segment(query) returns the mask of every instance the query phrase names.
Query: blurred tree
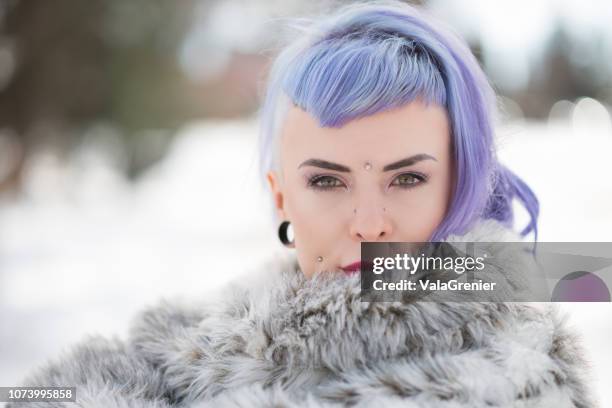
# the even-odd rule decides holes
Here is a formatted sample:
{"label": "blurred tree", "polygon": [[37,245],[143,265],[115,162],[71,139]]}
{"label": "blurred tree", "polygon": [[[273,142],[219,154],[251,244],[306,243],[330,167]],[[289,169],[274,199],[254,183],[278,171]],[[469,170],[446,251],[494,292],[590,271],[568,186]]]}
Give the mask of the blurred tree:
{"label": "blurred tree", "polygon": [[[0,129],[8,130],[18,138],[21,153],[14,171],[4,181],[4,186],[17,184],[25,156],[39,146],[52,146],[64,152],[76,143],[87,127],[96,122],[109,123],[119,129],[128,152],[128,174],[134,176],[163,153],[163,143],[141,149],[148,129],[161,129],[169,135],[187,119],[218,113],[208,106],[205,91],[211,84],[193,84],[187,80],[177,63],[176,51],[191,23],[193,6],[211,6],[215,1],[187,0],[172,2],[161,0],[46,0],[8,1],[1,2],[2,18],[0,25],[0,79],[2,78],[3,52],[14,62],[12,70],[0,84]],[[222,95],[217,91],[216,100],[223,101]],[[253,110],[254,100],[248,108]]]}
{"label": "blurred tree", "polygon": [[519,92],[509,95],[519,103],[527,116],[539,119],[546,119],[553,104],[561,99],[572,100],[585,96],[596,98],[609,99],[610,95],[606,95],[599,91],[603,88],[612,86],[608,68],[601,58],[601,54],[589,51],[593,58],[587,60],[579,61],[574,58],[577,49],[581,48],[581,44],[574,38],[568,34],[564,25],[559,22],[548,44],[540,58],[537,64],[533,64],[528,86]]}

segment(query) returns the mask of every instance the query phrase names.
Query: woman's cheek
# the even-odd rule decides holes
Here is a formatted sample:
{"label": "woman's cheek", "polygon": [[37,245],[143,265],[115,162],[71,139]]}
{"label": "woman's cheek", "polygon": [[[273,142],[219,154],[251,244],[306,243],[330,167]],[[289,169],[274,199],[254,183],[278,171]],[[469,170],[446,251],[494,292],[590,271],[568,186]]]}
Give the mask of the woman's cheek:
{"label": "woman's cheek", "polygon": [[[328,260],[328,256],[331,246],[328,233],[325,229],[325,225],[321,225],[317,222],[308,222],[297,225],[296,229],[296,253],[301,269],[308,278],[317,270],[325,267]],[[321,255],[326,262],[318,262],[317,259]]]}
{"label": "woman's cheek", "polygon": [[304,213],[307,213],[314,217],[318,217],[340,211],[343,209],[346,211],[350,211],[347,206],[349,203],[349,194],[344,192],[330,191],[309,191],[306,193],[301,195],[302,197],[299,204],[298,204]]}
{"label": "woman's cheek", "polygon": [[320,247],[325,245],[330,241],[330,237],[338,233],[334,228],[338,222],[338,218],[333,217],[333,215],[326,211],[306,215],[296,221],[295,231],[296,237],[299,236],[304,244],[314,248]]}
{"label": "woman's cheek", "polygon": [[[311,276],[316,271],[332,267],[333,265],[329,263],[336,246],[342,233],[338,218],[328,211],[309,214],[301,214],[295,218],[294,233],[295,233],[297,258],[302,270],[306,276]],[[317,259],[320,255],[324,258],[323,262],[318,262]]]}
{"label": "woman's cheek", "polygon": [[393,197],[387,204],[386,210],[393,219],[396,230],[394,235],[398,241],[426,241],[441,222],[446,212],[447,198],[443,192],[438,191],[434,188],[423,188],[419,187],[418,192],[416,188],[414,190],[401,192]]}

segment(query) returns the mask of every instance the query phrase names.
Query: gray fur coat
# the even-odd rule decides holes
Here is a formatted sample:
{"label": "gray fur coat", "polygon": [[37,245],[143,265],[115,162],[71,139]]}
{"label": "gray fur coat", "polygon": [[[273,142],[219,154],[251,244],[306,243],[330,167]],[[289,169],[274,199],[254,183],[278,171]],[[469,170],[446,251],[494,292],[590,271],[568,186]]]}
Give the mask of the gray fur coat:
{"label": "gray fur coat", "polygon": [[[190,302],[167,298],[135,315],[128,339],[89,336],[63,355],[32,372],[21,385],[76,386],[77,406],[152,408],[177,407],[446,407],[597,407],[586,383],[587,365],[582,355],[579,337],[568,329],[557,308],[550,304],[463,302],[366,303],[360,301],[360,277],[335,274],[320,274],[308,280],[302,276],[292,251],[270,257],[270,261],[219,290]],[[485,221],[456,241],[517,241],[515,234],[493,221]],[[511,277],[520,262],[502,257],[499,266]],[[74,403],[14,403],[7,406],[69,407]]]}

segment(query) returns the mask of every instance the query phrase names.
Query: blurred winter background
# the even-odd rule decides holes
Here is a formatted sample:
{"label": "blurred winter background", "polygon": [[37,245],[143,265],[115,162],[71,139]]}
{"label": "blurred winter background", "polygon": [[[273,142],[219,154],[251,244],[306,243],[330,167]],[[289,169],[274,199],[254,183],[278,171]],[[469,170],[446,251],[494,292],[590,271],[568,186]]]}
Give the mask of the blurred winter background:
{"label": "blurred winter background", "polygon": [[[269,62],[278,46],[283,18],[314,14],[341,2],[282,0],[54,0],[0,0],[0,386],[17,385],[27,372],[89,333],[125,336],[133,313],[165,296],[198,296],[256,265],[275,251],[282,251],[267,211],[267,198],[257,178],[257,107]],[[612,241],[612,26],[612,1],[572,0],[471,0],[455,1],[433,0],[420,3],[466,38],[500,94],[499,156],[534,188],[541,201],[540,241]],[[603,406],[612,406],[612,351],[612,308],[609,303],[562,304],[570,313],[570,321],[583,333]]]}

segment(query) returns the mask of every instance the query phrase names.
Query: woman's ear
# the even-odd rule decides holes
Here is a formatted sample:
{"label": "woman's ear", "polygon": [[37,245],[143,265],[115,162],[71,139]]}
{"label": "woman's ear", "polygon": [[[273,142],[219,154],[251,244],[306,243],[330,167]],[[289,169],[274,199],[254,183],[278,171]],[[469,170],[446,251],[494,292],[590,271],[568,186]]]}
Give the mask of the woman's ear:
{"label": "woman's ear", "polygon": [[278,177],[278,175],[275,171],[271,170],[266,174],[266,178],[270,187],[273,202],[278,213],[280,219],[283,220],[287,219],[284,206],[283,193]]}

